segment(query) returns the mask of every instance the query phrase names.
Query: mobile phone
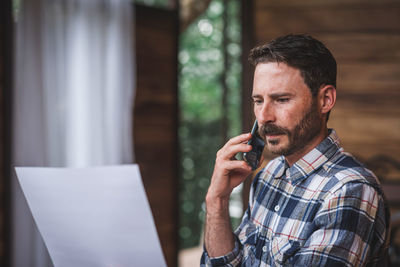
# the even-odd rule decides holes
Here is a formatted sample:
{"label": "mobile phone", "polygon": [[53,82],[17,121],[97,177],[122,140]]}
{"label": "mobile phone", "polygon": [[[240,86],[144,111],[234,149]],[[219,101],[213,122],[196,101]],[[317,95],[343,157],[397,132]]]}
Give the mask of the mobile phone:
{"label": "mobile phone", "polygon": [[258,131],[258,125],[257,120],[255,120],[251,132],[252,136],[250,140],[246,143],[252,146],[252,150],[248,152],[243,153],[243,158],[252,169],[253,170],[257,169],[258,166],[264,149],[265,143],[263,139],[259,136]]}

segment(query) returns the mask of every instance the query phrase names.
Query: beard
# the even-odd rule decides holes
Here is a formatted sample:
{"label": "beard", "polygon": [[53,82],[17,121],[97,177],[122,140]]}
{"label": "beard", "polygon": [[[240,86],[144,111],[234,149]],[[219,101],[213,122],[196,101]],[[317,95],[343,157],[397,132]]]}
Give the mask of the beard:
{"label": "beard", "polygon": [[[298,124],[293,128],[293,130],[270,123],[260,126],[259,131],[259,135],[263,138],[266,143],[268,150],[274,154],[288,156],[302,149],[318,135],[322,129],[322,121],[317,109],[317,102],[313,101],[309,109],[305,114]],[[288,144],[279,148],[280,139],[276,139],[266,140],[266,135],[286,135],[288,138]]]}

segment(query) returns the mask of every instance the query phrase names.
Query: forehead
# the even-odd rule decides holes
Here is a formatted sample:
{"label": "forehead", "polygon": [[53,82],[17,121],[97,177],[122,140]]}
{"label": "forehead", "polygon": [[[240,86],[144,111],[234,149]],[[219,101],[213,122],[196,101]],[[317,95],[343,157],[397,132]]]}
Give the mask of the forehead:
{"label": "forehead", "polygon": [[291,67],[284,63],[271,62],[269,63],[258,63],[255,69],[253,88],[253,93],[279,93],[288,92],[292,94],[299,93],[303,94],[304,93],[310,92],[309,88],[304,82],[304,80],[299,70],[295,68]]}

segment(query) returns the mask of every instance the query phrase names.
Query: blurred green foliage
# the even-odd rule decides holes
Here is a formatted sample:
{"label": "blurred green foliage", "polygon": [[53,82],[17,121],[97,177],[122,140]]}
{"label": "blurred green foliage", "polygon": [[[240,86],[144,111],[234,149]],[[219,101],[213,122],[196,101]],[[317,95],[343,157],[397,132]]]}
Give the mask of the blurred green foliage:
{"label": "blurred green foliage", "polygon": [[[221,0],[213,0],[204,14],[191,24],[180,36],[179,65],[179,85],[180,121],[179,136],[181,152],[180,211],[180,225],[179,232],[181,249],[199,245],[203,227],[205,213],[204,198],[211,178],[216,152],[225,142],[222,136],[222,90],[221,79],[224,70],[223,35],[223,27],[224,23],[222,14],[226,8],[228,13],[227,46],[229,65],[226,70],[226,80],[228,87],[227,115],[228,119],[228,136],[234,136],[240,133],[241,125],[241,103],[240,99],[241,69],[240,59],[241,51],[240,42],[241,30],[239,22],[239,0],[229,0],[226,7]],[[234,221],[237,225],[238,218]]]}
{"label": "blurred green foliage", "polygon": [[[188,248],[199,245],[203,229],[205,214],[204,198],[208,187],[213,170],[216,152],[224,144],[222,124],[223,115],[228,117],[228,137],[237,136],[241,130],[241,95],[240,91],[241,79],[241,64],[240,60],[241,52],[240,39],[241,41],[240,6],[239,0],[228,0],[225,7],[223,0],[212,0],[207,10],[181,33],[179,47],[179,88],[180,126],[178,131],[180,147],[180,215],[179,236],[181,249]],[[240,191],[234,191],[231,198],[231,213],[233,227],[237,226],[240,221],[241,213],[241,202]],[[168,7],[169,0],[133,0],[137,3],[157,7]],[[227,114],[223,114],[222,98],[223,91],[222,80],[224,70],[228,90],[227,107]],[[227,46],[223,48],[223,28],[224,24],[223,15],[225,9],[227,13]],[[227,52],[229,65],[224,69],[224,48]]]}
{"label": "blurred green foliage", "polygon": [[148,6],[161,7],[163,8],[168,7],[169,3],[169,0],[132,0],[136,3],[146,5]]}

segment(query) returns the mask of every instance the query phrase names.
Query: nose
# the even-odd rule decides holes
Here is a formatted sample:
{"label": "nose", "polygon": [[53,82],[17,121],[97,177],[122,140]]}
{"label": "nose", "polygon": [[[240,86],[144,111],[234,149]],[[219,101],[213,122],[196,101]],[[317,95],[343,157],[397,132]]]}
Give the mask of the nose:
{"label": "nose", "polygon": [[275,113],[270,103],[265,102],[260,106],[255,108],[254,112],[257,120],[259,124],[265,124],[273,122],[275,122]]}

